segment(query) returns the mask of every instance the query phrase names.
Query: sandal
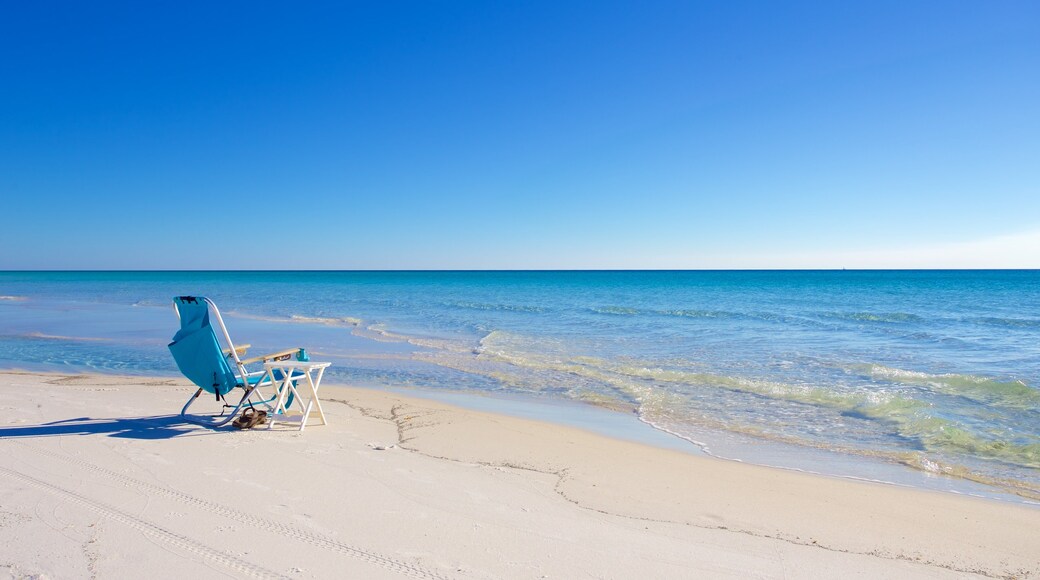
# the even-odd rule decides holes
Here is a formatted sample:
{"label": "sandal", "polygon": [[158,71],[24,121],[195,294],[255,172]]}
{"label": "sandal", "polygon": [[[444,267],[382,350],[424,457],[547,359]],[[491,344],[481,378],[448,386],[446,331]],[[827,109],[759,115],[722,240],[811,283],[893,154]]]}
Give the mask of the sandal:
{"label": "sandal", "polygon": [[238,429],[248,429],[266,423],[267,412],[262,410],[258,411],[250,406],[244,410],[240,416],[233,421],[233,426]]}

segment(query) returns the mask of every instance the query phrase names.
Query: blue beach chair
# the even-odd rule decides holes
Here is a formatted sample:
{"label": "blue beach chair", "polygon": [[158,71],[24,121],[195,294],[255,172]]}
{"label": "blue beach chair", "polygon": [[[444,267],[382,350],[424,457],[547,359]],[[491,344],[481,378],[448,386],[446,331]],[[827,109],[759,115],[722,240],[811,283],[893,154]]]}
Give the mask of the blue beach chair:
{"label": "blue beach chair", "polygon": [[[303,350],[295,348],[247,359],[240,358],[251,345],[235,347],[215,304],[206,297],[180,296],[173,299],[175,309],[180,321],[180,329],[174,336],[169,348],[180,371],[199,388],[181,410],[181,415],[186,421],[211,427],[218,427],[230,422],[244,405],[262,404],[270,408],[278,396],[277,390],[285,377],[276,372],[273,377],[265,371],[248,372],[246,365],[251,363],[286,360]],[[223,403],[220,415],[203,416],[187,414],[189,408],[204,392],[213,395],[218,403]],[[244,393],[235,405],[228,404],[224,397],[236,388],[241,388]],[[227,347],[222,349],[210,320],[211,311]],[[261,387],[276,389],[273,397],[263,399]],[[290,390],[286,407],[291,406],[293,394]],[[225,417],[227,409],[234,409]]]}

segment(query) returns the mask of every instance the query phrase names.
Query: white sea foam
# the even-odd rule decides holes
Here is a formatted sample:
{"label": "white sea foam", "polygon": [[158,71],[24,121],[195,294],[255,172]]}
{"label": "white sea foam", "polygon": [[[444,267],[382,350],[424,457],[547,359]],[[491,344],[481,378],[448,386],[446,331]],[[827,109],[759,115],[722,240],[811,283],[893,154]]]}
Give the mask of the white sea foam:
{"label": "white sea foam", "polygon": [[355,335],[382,342],[403,343],[436,350],[461,353],[472,353],[473,347],[465,341],[440,338],[413,336],[391,331],[381,324],[374,324],[367,326],[358,326],[353,330]]}
{"label": "white sea foam", "polygon": [[289,321],[296,323],[311,324],[319,324],[329,326],[337,326],[356,327],[362,323],[361,319],[353,317],[319,317],[299,315],[294,314],[289,317]]}
{"label": "white sea foam", "polygon": [[355,327],[361,324],[362,320],[358,318],[346,316],[338,317],[324,317],[301,315],[294,314],[287,316],[275,316],[261,315],[238,311],[230,311],[226,314],[239,318],[268,322],[280,323],[313,324],[326,326]]}
{"label": "white sea foam", "polygon": [[99,337],[79,337],[49,334],[40,332],[31,332],[26,334],[23,336],[30,338],[49,340],[64,341],[91,342],[107,342],[113,340],[109,338]]}

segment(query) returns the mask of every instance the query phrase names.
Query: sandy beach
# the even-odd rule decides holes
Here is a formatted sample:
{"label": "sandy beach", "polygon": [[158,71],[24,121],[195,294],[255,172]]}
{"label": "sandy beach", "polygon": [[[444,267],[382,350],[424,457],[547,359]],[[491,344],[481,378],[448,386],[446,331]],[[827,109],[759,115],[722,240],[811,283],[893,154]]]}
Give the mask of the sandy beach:
{"label": "sandy beach", "polygon": [[0,576],[17,578],[244,577],[315,578],[829,578],[1027,578],[1040,576],[1040,509],[1024,505],[786,471],[712,459],[609,438],[571,428],[465,409],[391,392],[327,385],[321,390],[331,425],[310,427],[301,434],[289,424],[246,431],[210,430],[184,423],[175,415],[193,387],[179,379],[0,372],[0,451]]}

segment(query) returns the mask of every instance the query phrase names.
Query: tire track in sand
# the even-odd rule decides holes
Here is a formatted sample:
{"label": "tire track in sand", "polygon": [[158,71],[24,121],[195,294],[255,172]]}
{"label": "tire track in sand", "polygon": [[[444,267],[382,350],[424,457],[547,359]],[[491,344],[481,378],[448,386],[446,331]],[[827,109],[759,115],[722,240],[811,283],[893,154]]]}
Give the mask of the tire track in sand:
{"label": "tire track in sand", "polygon": [[449,577],[413,564],[399,560],[344,543],[334,538],[237,510],[212,501],[158,485],[136,479],[77,458],[56,452],[20,441],[11,441],[30,449],[38,455],[44,455],[88,470],[138,490],[167,498],[221,515],[229,519],[308,544],[313,546],[347,555],[409,577],[427,580],[451,580]]}
{"label": "tire track in sand", "polygon": [[107,504],[87,498],[75,492],[5,467],[0,467],[0,473],[49,492],[127,526],[159,541],[216,562],[250,577],[265,579],[291,579],[291,577],[270,570],[228,554],[217,551],[186,536],[170,531],[144,519],[139,518]]}

